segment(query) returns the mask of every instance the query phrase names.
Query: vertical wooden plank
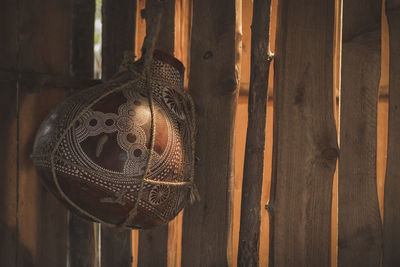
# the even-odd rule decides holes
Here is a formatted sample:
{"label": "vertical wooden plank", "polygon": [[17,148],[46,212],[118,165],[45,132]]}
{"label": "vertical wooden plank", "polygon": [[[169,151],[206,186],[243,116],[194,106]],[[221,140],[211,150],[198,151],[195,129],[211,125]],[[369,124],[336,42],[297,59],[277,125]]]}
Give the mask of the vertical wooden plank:
{"label": "vertical wooden plank", "polygon": [[239,237],[242,189],[243,172],[246,137],[248,114],[248,99],[250,75],[251,33],[251,25],[253,9],[253,1],[242,1],[242,47],[240,61],[241,59],[240,87],[236,113],[235,136],[234,144],[235,156],[235,169],[233,197],[233,209],[232,252],[233,260],[232,267],[236,267],[237,263],[239,244]]}
{"label": "vertical wooden plank", "polygon": [[17,155],[17,74],[13,73],[17,66],[17,59],[18,51],[17,40],[18,30],[17,11],[18,5],[16,1],[4,1],[4,7],[0,9],[0,40],[0,80],[0,118],[3,125],[3,129],[0,134],[0,147],[2,147],[0,154],[0,258],[5,266],[16,267],[16,262],[18,242],[17,219]]}
{"label": "vertical wooden plank", "polygon": [[234,161],[233,154],[233,135],[238,87],[238,81],[235,71],[240,69],[236,61],[235,27],[236,23],[236,0],[224,0],[216,2],[212,0],[203,0],[193,2],[193,23],[192,32],[189,89],[196,105],[197,116],[198,134],[196,141],[196,155],[199,159],[196,171],[196,180],[201,198],[201,201],[185,209],[183,221],[182,240],[182,266],[227,266],[227,249],[228,233],[230,225],[229,219],[232,212],[230,204],[233,178],[234,173],[233,168]]}
{"label": "vertical wooden plank", "polygon": [[94,46],[94,29],[95,11],[96,5],[95,0],[73,0],[73,6],[72,31],[73,37],[71,41],[71,74],[76,77],[89,78],[93,78]]}
{"label": "vertical wooden plank", "polygon": [[19,148],[18,152],[19,156],[19,187],[18,216],[20,245],[18,251],[17,266],[66,266],[67,260],[67,245],[68,227],[67,210],[54,195],[45,189],[42,184],[29,157],[32,151],[33,143],[36,132],[41,122],[56,105],[65,99],[68,95],[65,90],[53,89],[41,89],[40,85],[33,88],[24,87],[19,101]]}
{"label": "vertical wooden plank", "polygon": [[266,119],[268,88],[269,68],[272,57],[269,50],[269,35],[271,0],[255,0],[253,6],[252,38],[251,61],[250,84],[248,114],[248,121],[244,170],[242,188],[242,199],[239,242],[238,261],[238,266],[259,266],[260,229],[261,217],[261,195],[263,180],[264,167],[265,135]]}
{"label": "vertical wooden plank", "polygon": [[400,101],[400,79],[399,75],[400,69],[400,1],[396,0],[386,0],[386,12],[388,20],[389,30],[390,59],[389,74],[389,127],[387,164],[387,169],[385,185],[384,206],[384,240],[383,263],[384,267],[396,266],[400,265],[400,232],[399,228],[400,222],[400,173],[399,169],[400,161],[400,133],[399,129],[400,125],[399,113]]}
{"label": "vertical wooden plank", "polygon": [[[155,0],[147,0],[146,3],[145,15],[146,21],[146,33],[148,34],[151,28],[155,27],[154,23],[155,21],[151,19],[157,16],[157,12],[162,12],[161,25],[159,34],[156,43],[155,48],[163,51],[172,55],[174,55],[174,46],[175,40],[174,36],[175,30],[174,24],[175,6],[175,0],[167,0],[163,1]],[[155,267],[167,266],[167,261],[168,229],[168,225],[163,225],[161,226],[147,230],[139,231],[138,266]],[[144,47],[148,46],[146,38],[144,42]]]}
{"label": "vertical wooden plank", "polygon": [[[73,0],[73,7],[71,53],[71,75],[77,77],[89,79],[93,78],[94,50],[94,27],[95,5],[95,0]],[[69,266],[95,267],[98,261],[97,247],[95,236],[95,226],[92,222],[85,220],[70,212],[68,219],[69,230],[68,234],[68,256]]]}
{"label": "vertical wooden plank", "polygon": [[[0,135],[0,145],[2,148],[0,155],[0,205],[0,256],[4,265],[12,267],[16,266],[16,261],[18,241],[17,222],[17,164],[17,112],[16,108],[17,104],[17,96],[16,77],[0,75],[0,118],[4,127]],[[2,50],[2,52],[6,52],[10,50]]]}
{"label": "vertical wooden plank", "polygon": [[[136,0],[123,0],[119,1],[109,0],[103,0],[102,13],[103,24],[102,35],[102,80],[109,80],[117,71],[123,55],[124,51],[129,50],[134,51],[135,47]],[[132,265],[132,247],[131,230],[125,230],[109,227],[102,225],[101,230],[101,267],[112,267],[116,266],[127,267]]]}
{"label": "vertical wooden plank", "polygon": [[106,80],[110,79],[117,71],[123,56],[123,52],[129,50],[134,52],[135,44],[136,6],[138,0],[121,0],[117,1],[113,0],[103,0],[102,11],[102,63],[102,78]]}
{"label": "vertical wooden plank", "polygon": [[377,108],[381,63],[381,0],[357,0],[343,2],[343,31],[341,104],[340,119],[340,137],[341,149],[339,165],[339,186],[338,243],[338,267],[363,266],[379,267],[382,244],[382,232],[377,193],[376,173],[377,125]]}
{"label": "vertical wooden plank", "polygon": [[[163,14],[161,20],[161,25],[159,35],[156,42],[155,48],[171,54],[175,53],[174,52],[174,47],[175,41],[174,37],[175,29],[175,0],[161,0],[163,1],[155,0],[146,0],[146,7],[144,15],[146,21],[146,33],[149,33],[150,29],[154,27],[152,23],[151,18],[156,16],[158,11],[159,13],[161,8]],[[147,48],[147,43],[143,45]]]}
{"label": "vertical wooden plank", "polygon": [[[382,8],[381,37],[381,72],[379,88],[379,97],[377,109],[377,164],[376,168],[377,178],[377,189],[380,214],[383,223],[384,211],[384,188],[386,175],[388,134],[388,123],[389,105],[388,101],[389,73],[389,32],[386,12],[385,8]],[[382,0],[382,6],[385,6],[386,1]]]}
{"label": "vertical wooden plank", "polygon": [[[42,0],[39,6],[36,2],[23,0],[18,2],[18,26],[19,60],[18,64],[19,78],[18,85],[18,172],[19,176],[18,199],[18,223],[19,243],[17,258],[17,266],[65,266],[67,259],[67,211],[55,197],[42,186],[30,158],[36,131],[41,122],[51,109],[67,96],[67,90],[42,89],[40,82],[36,85],[22,82],[21,78],[27,73],[37,78],[43,74],[50,76],[61,76],[69,74],[70,68],[71,15],[72,9],[70,1],[62,0]],[[41,77],[35,79],[41,82]]]}
{"label": "vertical wooden plank", "polygon": [[270,202],[267,206],[270,216],[270,266],[280,267],[287,266],[330,266],[331,208],[332,184],[338,152],[333,110],[333,44],[334,22],[334,1],[304,0],[295,1],[283,0],[278,3],[277,39],[275,62],[274,98],[275,102],[273,166]]}
{"label": "vertical wooden plank", "polygon": [[[185,73],[184,86],[185,92],[188,88],[188,73],[190,72],[188,67],[189,57],[191,22],[192,0],[175,0],[175,38],[174,43],[175,49],[174,50],[175,57],[181,61],[185,67]],[[167,267],[178,267],[181,265],[182,239],[182,227],[183,215],[184,209],[168,224],[168,246]]]}

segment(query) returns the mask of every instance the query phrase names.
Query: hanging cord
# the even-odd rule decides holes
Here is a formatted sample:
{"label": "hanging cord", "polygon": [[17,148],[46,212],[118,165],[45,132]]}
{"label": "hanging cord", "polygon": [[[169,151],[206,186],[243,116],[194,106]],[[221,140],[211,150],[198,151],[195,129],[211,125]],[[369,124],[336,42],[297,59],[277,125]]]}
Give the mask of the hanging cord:
{"label": "hanging cord", "polygon": [[149,173],[152,159],[152,154],[154,149],[155,123],[153,96],[151,82],[151,62],[152,62],[155,45],[160,31],[162,15],[163,15],[162,9],[158,9],[158,11],[154,19],[154,27],[150,28],[150,32],[147,39],[148,43],[148,47],[144,46],[145,50],[144,59],[144,66],[143,71],[146,81],[146,86],[148,94],[148,102],[151,115],[150,137],[149,140],[150,144],[149,149],[146,165],[142,179],[141,179],[139,191],[137,196],[137,200],[133,208],[129,213],[128,216],[121,226],[126,227],[132,223],[137,214],[138,206],[143,194],[144,185],[146,177]]}

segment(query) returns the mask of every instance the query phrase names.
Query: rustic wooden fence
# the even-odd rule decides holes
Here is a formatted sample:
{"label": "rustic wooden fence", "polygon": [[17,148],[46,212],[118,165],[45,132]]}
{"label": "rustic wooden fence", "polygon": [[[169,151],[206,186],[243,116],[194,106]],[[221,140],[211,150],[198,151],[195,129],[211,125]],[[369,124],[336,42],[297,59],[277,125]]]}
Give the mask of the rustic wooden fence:
{"label": "rustic wooden fence", "polygon": [[[0,14],[0,116],[3,126],[0,132],[0,266],[68,266],[72,267],[157,266],[285,266],[393,267],[400,266],[400,85],[400,0],[326,0],[147,0],[50,0],[2,0]],[[154,15],[156,5],[163,5],[164,13],[160,34],[156,47],[176,56],[185,64],[187,72],[185,84],[196,104],[198,127],[196,150],[196,182],[202,199],[186,209],[168,225],[141,232],[107,227],[85,221],[69,212],[42,186],[29,157],[37,128],[48,112],[74,91],[102,82],[93,78],[95,7],[102,4],[102,79],[107,80],[115,73],[124,50],[133,50],[138,57],[146,32],[151,26],[145,19]]]}

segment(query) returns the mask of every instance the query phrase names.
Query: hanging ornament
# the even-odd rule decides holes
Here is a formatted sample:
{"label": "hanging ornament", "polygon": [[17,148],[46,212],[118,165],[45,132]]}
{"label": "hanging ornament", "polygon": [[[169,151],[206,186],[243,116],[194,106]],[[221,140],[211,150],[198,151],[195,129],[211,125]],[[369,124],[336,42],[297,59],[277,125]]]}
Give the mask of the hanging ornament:
{"label": "hanging ornament", "polygon": [[42,123],[36,136],[32,158],[45,186],[73,211],[82,216],[95,221],[113,225],[135,228],[147,228],[167,223],[181,211],[188,199],[197,196],[193,181],[194,165],[194,110],[191,98],[183,90],[184,67],[178,60],[160,51],[155,51],[150,59],[147,73],[145,60],[133,61],[133,56],[127,54],[118,74],[108,82],[82,91],[72,96],[53,110]]}

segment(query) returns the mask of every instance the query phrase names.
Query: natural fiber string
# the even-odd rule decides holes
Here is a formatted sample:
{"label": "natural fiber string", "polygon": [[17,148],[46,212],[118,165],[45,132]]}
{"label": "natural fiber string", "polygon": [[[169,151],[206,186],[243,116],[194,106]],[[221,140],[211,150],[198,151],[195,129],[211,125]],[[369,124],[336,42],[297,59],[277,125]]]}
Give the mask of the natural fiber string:
{"label": "natural fiber string", "polygon": [[143,71],[146,78],[146,85],[148,93],[148,101],[151,117],[150,136],[149,141],[150,143],[148,156],[142,180],[141,181],[139,190],[135,204],[133,208],[129,213],[128,216],[121,226],[126,227],[132,223],[137,214],[138,206],[143,194],[143,190],[146,177],[150,170],[152,155],[154,148],[155,125],[153,96],[151,82],[151,62],[152,62],[155,45],[160,31],[161,24],[161,20],[163,13],[161,8],[154,19],[154,27],[148,36],[149,40],[149,45],[146,49],[144,57],[144,66]]}

